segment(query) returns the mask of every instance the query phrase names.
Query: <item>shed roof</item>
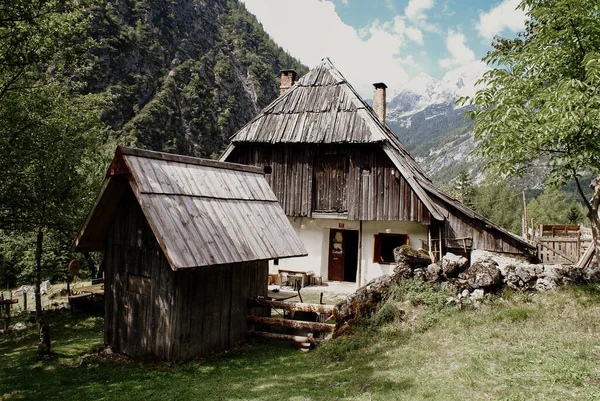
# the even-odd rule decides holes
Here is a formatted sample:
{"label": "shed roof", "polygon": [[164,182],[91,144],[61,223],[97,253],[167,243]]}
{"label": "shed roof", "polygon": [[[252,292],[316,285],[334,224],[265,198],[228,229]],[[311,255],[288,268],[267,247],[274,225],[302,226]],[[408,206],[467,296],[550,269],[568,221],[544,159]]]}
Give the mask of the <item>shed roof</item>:
{"label": "shed roof", "polygon": [[264,177],[262,170],[253,167],[149,151],[119,147],[112,162],[99,195],[73,245],[78,250],[94,250],[101,249],[109,228],[112,216],[123,193],[131,188],[156,238],[172,268],[178,269],[307,255],[306,250],[295,232]]}

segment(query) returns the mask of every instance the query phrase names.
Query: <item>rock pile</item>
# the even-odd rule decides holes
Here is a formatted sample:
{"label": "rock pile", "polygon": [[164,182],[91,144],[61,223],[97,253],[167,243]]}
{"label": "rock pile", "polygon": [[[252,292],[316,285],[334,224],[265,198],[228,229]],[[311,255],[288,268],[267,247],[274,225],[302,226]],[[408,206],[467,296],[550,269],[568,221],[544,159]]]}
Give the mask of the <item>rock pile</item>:
{"label": "rock pile", "polygon": [[598,270],[590,271],[567,265],[551,265],[531,264],[523,260],[515,260],[511,263],[507,263],[507,259],[504,255],[496,259],[490,254],[483,255],[469,266],[469,259],[448,252],[439,263],[432,263],[431,259],[425,251],[415,250],[406,244],[394,250],[394,254],[397,264],[392,275],[379,276],[338,303],[334,309],[336,323],[335,338],[357,323],[360,317],[368,315],[375,311],[380,304],[388,298],[390,286],[404,279],[413,278],[433,283],[451,286],[457,290],[457,296],[448,298],[448,303],[461,306],[467,303],[472,304],[476,309],[483,301],[487,293],[499,291],[503,286],[522,291],[532,290],[545,291],[554,289],[560,285],[588,281],[600,275]]}

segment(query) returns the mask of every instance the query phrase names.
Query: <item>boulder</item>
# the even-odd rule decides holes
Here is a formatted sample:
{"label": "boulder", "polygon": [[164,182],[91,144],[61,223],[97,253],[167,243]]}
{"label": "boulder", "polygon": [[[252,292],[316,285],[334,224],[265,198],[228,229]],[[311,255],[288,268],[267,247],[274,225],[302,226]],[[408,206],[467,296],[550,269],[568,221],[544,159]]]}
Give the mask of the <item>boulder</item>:
{"label": "boulder", "polygon": [[536,281],[534,288],[539,291],[548,291],[553,290],[558,286],[557,282],[550,278],[545,278],[539,277]]}
{"label": "boulder", "polygon": [[413,272],[413,277],[418,280],[422,281],[426,281],[426,274],[424,269],[422,268],[415,268]]}
{"label": "boulder", "polygon": [[395,260],[398,265],[403,264],[409,265],[413,269],[421,267],[425,267],[429,265],[432,261],[426,251],[420,250],[416,250],[408,245],[403,245],[394,249],[394,254]]}
{"label": "boulder", "polygon": [[458,277],[458,275],[466,269],[469,263],[468,259],[462,256],[451,253],[448,253],[443,256],[442,261],[442,269],[443,275],[447,278],[454,277]]}
{"label": "boulder", "polygon": [[394,268],[393,273],[394,276],[399,278],[400,279],[405,279],[409,278],[413,276],[413,270],[409,264],[403,263],[398,263],[398,265]]}
{"label": "boulder", "polygon": [[350,327],[356,324],[361,317],[367,316],[374,312],[381,302],[385,300],[389,294],[389,289],[396,279],[396,276],[388,275],[383,275],[372,280],[364,286],[360,288],[354,293],[348,296],[335,305],[333,315],[336,322],[336,326],[333,336],[336,337],[340,335]]}
{"label": "boulder", "polygon": [[[538,271],[540,271],[537,265],[523,264],[515,265],[511,265],[507,266],[505,272],[506,276],[505,280],[508,287],[517,290],[527,290],[534,289],[536,285],[538,277]],[[543,265],[542,270],[543,272]]]}
{"label": "boulder", "polygon": [[491,259],[485,259],[477,261],[464,272],[464,276],[471,288],[476,289],[488,289],[486,290],[494,289],[502,283],[502,276],[497,263]]}
{"label": "boulder", "polygon": [[425,279],[430,282],[434,282],[438,281],[442,272],[442,268],[439,264],[435,263],[427,266],[427,267],[424,271],[425,275]]}

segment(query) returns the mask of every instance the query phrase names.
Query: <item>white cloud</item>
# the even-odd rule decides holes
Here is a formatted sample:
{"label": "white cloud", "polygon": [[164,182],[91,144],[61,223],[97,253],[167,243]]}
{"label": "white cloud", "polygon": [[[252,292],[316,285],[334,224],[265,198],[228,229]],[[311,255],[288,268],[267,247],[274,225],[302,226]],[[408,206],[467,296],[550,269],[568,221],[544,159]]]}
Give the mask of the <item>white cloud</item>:
{"label": "white cloud", "polygon": [[405,10],[405,15],[410,21],[414,23],[418,23],[426,19],[425,11],[426,11],[434,7],[434,0],[410,0]]}
{"label": "white cloud", "polygon": [[492,8],[488,13],[480,13],[479,20],[476,24],[476,28],[478,31],[480,36],[486,39],[490,39],[499,34],[506,29],[516,32],[524,29],[524,22],[526,19],[526,13],[522,10],[517,8],[521,0],[504,0],[503,2]]}
{"label": "white cloud", "polygon": [[386,7],[395,13],[396,11],[396,9],[395,4],[393,0],[385,0],[385,3]]}
{"label": "white cloud", "polygon": [[467,64],[475,61],[475,54],[466,44],[466,39],[465,35],[459,32],[455,32],[450,30],[446,39],[446,46],[449,53],[450,53],[450,57],[439,60],[440,67],[447,69]]}
{"label": "white cloud", "polygon": [[413,56],[411,55],[407,55],[407,56],[399,58],[399,62],[403,65],[410,68],[417,69],[419,66],[419,64],[415,61]]}
{"label": "white cloud", "polygon": [[[384,23],[376,21],[359,32],[342,21],[335,10],[335,5],[329,0],[303,0],[301,8],[296,0],[243,0],[247,9],[257,17],[274,41],[310,67],[316,66],[323,57],[329,57],[336,66],[362,96],[368,98],[372,96],[372,82],[384,82],[391,88],[398,87],[408,79],[399,56],[399,52],[405,38],[397,29],[405,30],[395,20]],[[412,32],[413,37],[419,36]]]}
{"label": "white cloud", "polygon": [[419,29],[412,27],[408,27],[405,32],[406,36],[411,40],[416,42],[422,45],[423,43],[423,37],[422,33]]}

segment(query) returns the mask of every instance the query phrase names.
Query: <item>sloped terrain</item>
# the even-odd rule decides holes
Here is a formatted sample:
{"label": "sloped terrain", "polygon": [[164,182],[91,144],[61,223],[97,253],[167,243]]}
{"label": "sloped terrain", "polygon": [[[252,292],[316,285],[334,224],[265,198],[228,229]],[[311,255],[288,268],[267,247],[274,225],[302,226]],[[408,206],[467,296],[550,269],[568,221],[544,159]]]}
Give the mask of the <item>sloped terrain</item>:
{"label": "sloped terrain", "polygon": [[89,53],[88,68],[74,73],[85,85],[84,92],[105,93],[112,103],[105,111],[103,120],[117,135],[120,142],[150,149],[206,157],[221,151],[229,137],[279,94],[279,70],[291,68],[302,74],[308,70],[272,41],[253,15],[237,0],[216,0],[210,1],[180,0],[167,1],[147,0],[111,0],[100,3],[89,11],[92,23],[87,35],[98,43]]}

